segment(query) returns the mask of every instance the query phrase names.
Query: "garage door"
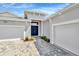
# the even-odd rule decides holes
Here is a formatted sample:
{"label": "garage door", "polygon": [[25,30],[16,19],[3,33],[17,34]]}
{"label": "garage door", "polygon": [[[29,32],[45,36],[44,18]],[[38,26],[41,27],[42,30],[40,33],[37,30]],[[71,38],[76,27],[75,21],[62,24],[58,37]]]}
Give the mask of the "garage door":
{"label": "garage door", "polygon": [[78,55],[79,55],[79,23],[73,23],[75,24],[70,24],[58,26],[55,26],[55,43],[60,46]]}
{"label": "garage door", "polygon": [[23,36],[24,31],[24,27],[20,26],[13,26],[7,25],[9,26],[3,25],[5,26],[0,25],[0,39],[11,39],[18,38],[22,38]]}

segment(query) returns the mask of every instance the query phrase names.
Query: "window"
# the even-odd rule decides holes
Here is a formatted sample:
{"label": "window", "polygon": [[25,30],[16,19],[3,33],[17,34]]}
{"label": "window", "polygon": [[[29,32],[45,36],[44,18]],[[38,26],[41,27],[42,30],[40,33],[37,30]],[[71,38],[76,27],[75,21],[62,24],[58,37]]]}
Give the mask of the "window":
{"label": "window", "polygon": [[38,25],[38,22],[31,22],[32,25]]}

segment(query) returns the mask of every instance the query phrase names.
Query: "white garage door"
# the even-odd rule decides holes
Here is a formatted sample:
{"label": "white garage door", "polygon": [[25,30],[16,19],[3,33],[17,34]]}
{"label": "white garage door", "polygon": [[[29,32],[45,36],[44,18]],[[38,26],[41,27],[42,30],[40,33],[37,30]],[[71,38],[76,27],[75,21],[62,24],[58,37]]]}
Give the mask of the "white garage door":
{"label": "white garage door", "polygon": [[8,25],[9,26],[3,25],[5,26],[0,25],[0,39],[13,39],[18,38],[22,38],[24,33],[24,27],[20,26],[14,26],[10,25],[12,26]]}
{"label": "white garage door", "polygon": [[73,23],[75,24],[70,24],[58,26],[55,27],[55,43],[60,46],[78,55],[79,55],[79,23]]}

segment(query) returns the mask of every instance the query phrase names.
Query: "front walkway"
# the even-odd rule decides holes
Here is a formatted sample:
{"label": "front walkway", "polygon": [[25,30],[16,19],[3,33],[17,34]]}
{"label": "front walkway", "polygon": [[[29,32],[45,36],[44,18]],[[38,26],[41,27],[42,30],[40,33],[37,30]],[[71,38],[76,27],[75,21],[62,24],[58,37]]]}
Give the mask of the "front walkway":
{"label": "front walkway", "polygon": [[41,56],[73,56],[75,54],[68,52],[67,52],[61,49],[55,45],[48,43],[38,37],[36,39],[36,43],[35,44]]}
{"label": "front walkway", "polygon": [[18,40],[8,41],[4,40],[6,41],[0,41],[0,56],[39,56],[38,50],[37,50],[33,41],[23,42],[22,40]]}

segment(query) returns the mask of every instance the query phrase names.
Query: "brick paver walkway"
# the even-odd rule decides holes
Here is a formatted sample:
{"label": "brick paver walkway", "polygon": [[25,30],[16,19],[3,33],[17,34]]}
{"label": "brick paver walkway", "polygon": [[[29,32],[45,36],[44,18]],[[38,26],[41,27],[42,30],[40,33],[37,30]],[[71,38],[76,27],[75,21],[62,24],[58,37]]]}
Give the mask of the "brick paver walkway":
{"label": "brick paver walkway", "polygon": [[0,56],[39,56],[39,54],[37,48],[35,46],[34,42],[30,41],[28,42],[24,42],[21,40],[16,40],[12,41],[0,41]]}
{"label": "brick paver walkway", "polygon": [[36,43],[35,44],[41,56],[71,56],[74,55],[63,50],[52,44],[46,42],[38,37],[36,39]]}

